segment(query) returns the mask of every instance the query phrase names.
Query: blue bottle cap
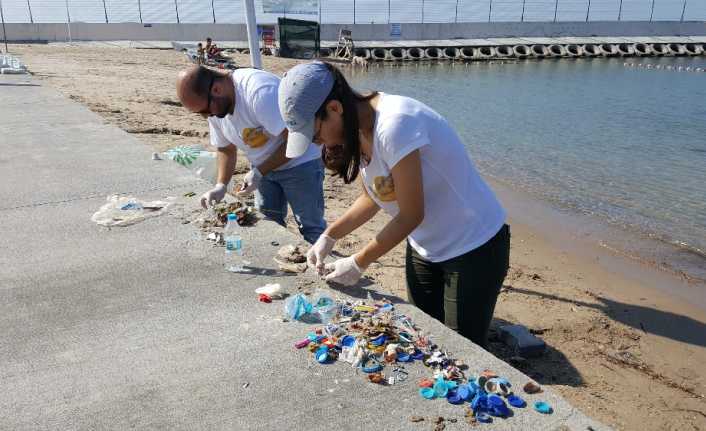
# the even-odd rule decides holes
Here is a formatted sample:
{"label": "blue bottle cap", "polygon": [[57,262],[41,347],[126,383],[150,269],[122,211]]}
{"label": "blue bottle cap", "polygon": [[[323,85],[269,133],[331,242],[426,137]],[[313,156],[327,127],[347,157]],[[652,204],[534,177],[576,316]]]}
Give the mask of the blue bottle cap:
{"label": "blue bottle cap", "polygon": [[434,389],[427,387],[419,389],[419,392],[422,397],[426,399],[432,399],[435,397],[435,393]]}
{"label": "blue bottle cap", "polygon": [[375,346],[380,346],[386,343],[387,337],[386,335],[381,335],[371,340],[370,339],[370,343]]}
{"label": "blue bottle cap", "polygon": [[520,397],[516,395],[509,395],[507,398],[507,402],[512,406],[518,408],[523,408],[526,406],[526,402]]}
{"label": "blue bottle cap", "polygon": [[490,414],[497,417],[505,417],[509,416],[510,412],[509,408],[505,405],[501,405],[503,406],[494,406],[490,409],[489,410]]}
{"label": "blue bottle cap", "polygon": [[447,382],[446,380],[446,385],[449,390],[455,389],[458,387],[458,383],[457,382],[452,380],[448,380]]}
{"label": "blue bottle cap", "polygon": [[465,401],[466,401],[470,398],[471,394],[470,393],[470,389],[467,385],[463,384],[464,385],[459,385],[459,386],[456,391],[461,399]]}
{"label": "blue bottle cap", "polygon": [[485,410],[487,407],[487,396],[479,392],[478,391],[475,396],[471,402],[471,408],[475,411]]}
{"label": "blue bottle cap", "polygon": [[448,392],[448,388],[445,381],[443,379],[439,379],[434,383],[433,388],[436,396],[441,398],[446,397],[446,396]]}
{"label": "blue bottle cap", "polygon": [[500,397],[496,395],[489,395],[487,398],[489,405],[494,407],[505,406],[505,404],[504,400]]}
{"label": "blue bottle cap", "polygon": [[447,401],[451,404],[460,404],[464,402],[463,398],[459,395],[457,390],[449,390],[447,394]]}
{"label": "blue bottle cap", "polygon": [[315,356],[317,362],[322,363],[322,364],[327,362],[328,360],[328,350],[329,350],[327,346],[322,346],[316,351]]}
{"label": "blue bottle cap", "polygon": [[412,359],[417,360],[422,360],[424,357],[424,353],[418,350],[414,350],[416,351],[411,355]]}
{"label": "blue bottle cap", "polygon": [[341,340],[341,345],[347,347],[353,347],[353,346],[355,343],[355,337],[350,335],[345,335]]}
{"label": "blue bottle cap", "polygon": [[490,423],[492,420],[492,418],[487,414],[483,412],[480,412],[476,414],[475,417],[479,422],[486,423]]}
{"label": "blue bottle cap", "polygon": [[396,360],[399,362],[409,362],[412,360],[410,355],[406,353],[399,353],[397,356]]}
{"label": "blue bottle cap", "polygon": [[547,403],[543,401],[539,401],[534,403],[534,409],[538,412],[545,414],[551,414],[553,411],[552,407]]}
{"label": "blue bottle cap", "polygon": [[236,221],[237,219],[237,217],[235,213],[229,213],[227,216],[227,220],[230,221]]}

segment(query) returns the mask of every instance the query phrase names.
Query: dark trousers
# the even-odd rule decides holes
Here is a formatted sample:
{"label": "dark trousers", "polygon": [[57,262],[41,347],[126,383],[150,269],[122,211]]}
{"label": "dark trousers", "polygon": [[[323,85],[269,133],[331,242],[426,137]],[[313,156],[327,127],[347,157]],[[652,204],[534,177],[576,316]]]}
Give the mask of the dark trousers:
{"label": "dark trousers", "polygon": [[425,312],[485,349],[487,335],[498,295],[509,268],[510,240],[510,230],[508,225],[504,225],[494,237],[481,246],[464,254],[442,262],[430,262],[421,257],[408,243],[406,254],[406,277],[409,301]]}

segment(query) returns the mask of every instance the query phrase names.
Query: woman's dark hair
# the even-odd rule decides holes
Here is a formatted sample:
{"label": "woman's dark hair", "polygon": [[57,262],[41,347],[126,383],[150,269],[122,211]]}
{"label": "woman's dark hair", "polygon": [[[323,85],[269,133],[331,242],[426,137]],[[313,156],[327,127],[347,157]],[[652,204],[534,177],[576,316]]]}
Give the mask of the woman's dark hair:
{"label": "woman's dark hair", "polygon": [[344,146],[328,149],[322,145],[322,158],[324,165],[336,175],[340,176],[346,184],[353,182],[358,177],[361,157],[360,153],[359,124],[357,105],[358,101],[365,101],[377,96],[377,91],[364,95],[357,92],[350,86],[340,70],[331,64],[325,63],[333,75],[334,79],[333,88],[317,112],[315,117],[325,121],[327,115],[326,106],[329,101],[335,100],[341,102],[343,109]]}

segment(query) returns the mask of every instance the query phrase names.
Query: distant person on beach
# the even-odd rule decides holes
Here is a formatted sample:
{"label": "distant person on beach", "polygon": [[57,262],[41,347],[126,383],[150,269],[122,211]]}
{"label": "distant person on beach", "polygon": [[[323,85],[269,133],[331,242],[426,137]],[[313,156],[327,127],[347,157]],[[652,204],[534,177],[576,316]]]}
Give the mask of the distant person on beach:
{"label": "distant person on beach", "polygon": [[215,43],[213,43],[212,38],[208,37],[206,41],[205,51],[209,59],[214,59],[220,57],[220,53],[222,52],[222,49],[217,47]]}
{"label": "distant person on beach", "polygon": [[218,168],[217,185],[201,197],[201,204],[205,208],[224,199],[227,185],[232,177],[236,164],[238,149],[245,155],[252,166],[238,189],[238,195],[255,193],[256,205],[259,211],[269,218],[284,226],[289,204],[292,210],[300,232],[306,241],[314,243],[325,228],[323,190],[324,169],[320,157],[321,151],[314,145],[294,157],[285,157],[287,130],[279,112],[277,98],[280,79],[273,74],[256,69],[242,68],[228,73],[214,70],[204,66],[195,66],[179,73],[177,81],[177,94],[184,108],[208,118],[211,144],[218,148],[217,164]]}
{"label": "distant person on beach", "polygon": [[[347,211],[327,228],[307,254],[307,260],[327,281],[347,285],[356,284],[368,266],[407,238],[406,277],[409,300],[421,309],[484,348],[499,291],[509,268],[510,233],[505,211],[490,188],[480,176],[469,157],[461,140],[446,119],[421,102],[407,97],[377,92],[364,95],[355,92],[338,69],[328,63],[312,62],[296,66],[286,73],[279,87],[279,107],[289,132],[286,155],[294,158],[311,150],[311,141],[321,145],[324,165],[349,184],[360,175],[364,190]],[[392,218],[373,240],[352,256],[324,265],[336,242],[370,220],[382,208]]]}
{"label": "distant person on beach", "polygon": [[200,41],[197,45],[197,64],[201,64],[205,63],[206,53],[202,43]]}

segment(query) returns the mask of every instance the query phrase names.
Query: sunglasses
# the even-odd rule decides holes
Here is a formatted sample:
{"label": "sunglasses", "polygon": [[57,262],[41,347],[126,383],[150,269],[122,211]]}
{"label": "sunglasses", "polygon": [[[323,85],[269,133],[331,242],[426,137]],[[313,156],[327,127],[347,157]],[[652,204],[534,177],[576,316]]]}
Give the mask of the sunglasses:
{"label": "sunglasses", "polygon": [[211,104],[212,100],[212,89],[215,81],[215,77],[213,76],[212,75],[210,82],[207,93],[207,105],[205,110],[199,112],[199,114],[205,117],[208,117],[212,115],[210,109]]}

